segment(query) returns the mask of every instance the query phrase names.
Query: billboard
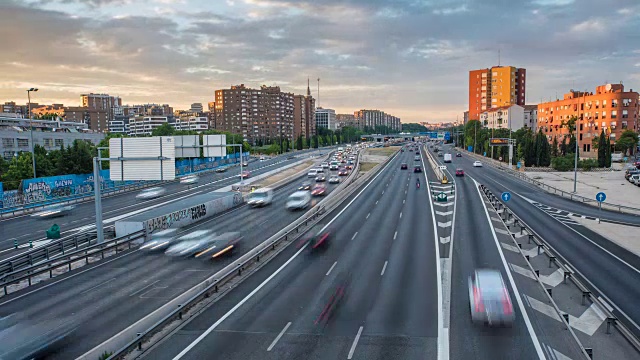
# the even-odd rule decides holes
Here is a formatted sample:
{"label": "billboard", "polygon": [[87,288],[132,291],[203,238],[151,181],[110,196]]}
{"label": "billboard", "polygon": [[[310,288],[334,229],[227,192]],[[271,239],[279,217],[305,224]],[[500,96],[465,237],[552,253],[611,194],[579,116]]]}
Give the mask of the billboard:
{"label": "billboard", "polygon": [[138,180],[171,180],[175,179],[175,142],[173,137],[161,137],[133,138],[113,138],[109,140],[111,179],[115,181]]}
{"label": "billboard", "polygon": [[509,139],[507,138],[490,138],[490,146],[504,146],[509,145]]}
{"label": "billboard", "polygon": [[198,146],[199,146],[199,135],[187,135],[183,136],[174,136],[175,144],[175,158],[194,158],[199,157],[200,153]]}
{"label": "billboard", "polygon": [[217,157],[222,157],[226,156],[226,147],[221,145],[227,145],[226,139],[226,135],[203,135],[203,142],[204,150],[203,148],[204,157],[210,158]]}

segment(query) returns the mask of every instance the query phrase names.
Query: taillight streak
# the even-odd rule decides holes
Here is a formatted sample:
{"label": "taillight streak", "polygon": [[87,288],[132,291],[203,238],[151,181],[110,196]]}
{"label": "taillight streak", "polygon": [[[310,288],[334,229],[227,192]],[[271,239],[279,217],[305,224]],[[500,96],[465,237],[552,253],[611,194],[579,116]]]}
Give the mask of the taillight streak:
{"label": "taillight streak", "polygon": [[474,286],[473,289],[474,297],[474,301],[475,311],[478,312],[484,311],[484,306],[481,300],[481,296],[480,291],[477,286]]}
{"label": "taillight streak", "polygon": [[502,298],[503,307],[505,314],[511,314],[513,310],[512,307],[509,296],[507,292],[506,288],[503,288],[503,300]]}

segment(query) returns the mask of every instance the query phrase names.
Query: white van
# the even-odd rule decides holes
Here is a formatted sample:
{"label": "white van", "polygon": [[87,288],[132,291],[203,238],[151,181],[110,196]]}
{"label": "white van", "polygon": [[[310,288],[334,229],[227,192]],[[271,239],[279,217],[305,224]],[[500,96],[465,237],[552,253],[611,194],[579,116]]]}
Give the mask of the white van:
{"label": "white van", "polygon": [[253,207],[260,207],[268,205],[273,201],[273,190],[270,188],[259,188],[252,192],[247,196],[247,204]]}
{"label": "white van", "polygon": [[296,191],[288,197],[285,207],[289,210],[303,209],[307,208],[310,204],[311,200],[311,195],[309,191]]}
{"label": "white van", "polygon": [[444,153],[444,162],[447,163],[451,163],[452,161],[452,155],[450,153],[446,153],[445,155]]}
{"label": "white van", "polygon": [[306,175],[310,178],[314,178],[316,177],[318,173],[317,169],[314,168],[314,169],[309,170],[308,174]]}

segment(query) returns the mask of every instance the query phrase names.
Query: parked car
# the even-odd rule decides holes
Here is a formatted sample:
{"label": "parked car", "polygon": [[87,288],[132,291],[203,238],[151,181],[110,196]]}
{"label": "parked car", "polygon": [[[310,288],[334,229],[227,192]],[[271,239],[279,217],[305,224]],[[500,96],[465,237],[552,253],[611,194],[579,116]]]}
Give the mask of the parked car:
{"label": "parked car", "polygon": [[627,180],[630,182],[635,185],[640,186],[640,174],[634,174]]}
{"label": "parked car", "polygon": [[144,189],[135,197],[138,199],[143,200],[147,200],[157,198],[165,194],[166,190],[164,188],[160,187],[153,187],[151,188]]}

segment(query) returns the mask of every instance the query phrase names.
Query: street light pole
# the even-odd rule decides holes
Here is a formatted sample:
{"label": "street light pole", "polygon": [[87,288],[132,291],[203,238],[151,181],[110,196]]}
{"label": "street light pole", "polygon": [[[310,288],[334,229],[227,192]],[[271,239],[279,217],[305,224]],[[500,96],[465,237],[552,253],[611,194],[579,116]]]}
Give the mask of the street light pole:
{"label": "street light pole", "polygon": [[31,88],[27,90],[26,89],[28,96],[28,114],[30,122],[31,153],[32,157],[32,164],[33,178],[37,178],[36,171],[35,148],[35,146],[33,138],[33,129],[31,111],[30,96],[30,92],[36,92],[39,90],[36,88]]}
{"label": "street light pole", "polygon": [[479,121],[477,120],[475,121],[474,130],[474,145],[473,152],[476,153],[477,134],[477,125]]}

